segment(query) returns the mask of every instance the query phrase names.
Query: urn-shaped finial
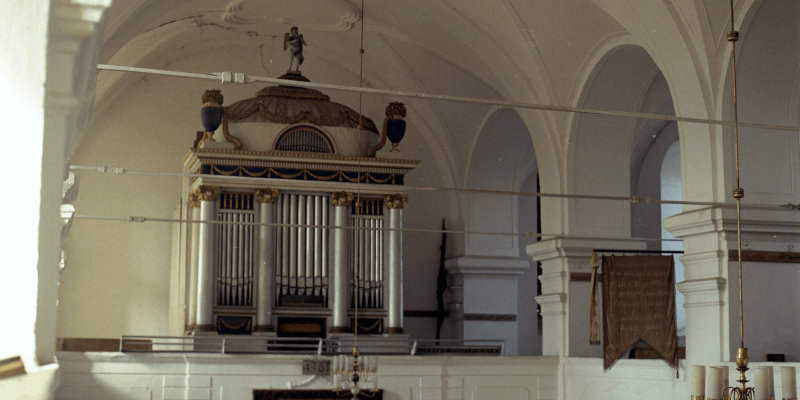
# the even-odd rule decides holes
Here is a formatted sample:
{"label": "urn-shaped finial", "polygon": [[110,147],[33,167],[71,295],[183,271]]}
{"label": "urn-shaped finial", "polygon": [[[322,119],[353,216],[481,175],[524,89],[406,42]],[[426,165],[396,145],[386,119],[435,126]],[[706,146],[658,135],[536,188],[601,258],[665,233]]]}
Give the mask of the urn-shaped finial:
{"label": "urn-shaped finial", "polygon": [[203,105],[201,109],[201,121],[206,133],[213,133],[220,125],[222,121],[224,110],[222,107],[223,97],[220,90],[206,90],[202,97]]}
{"label": "urn-shaped finial", "polygon": [[404,106],[404,103],[398,102],[390,102],[386,109],[386,114],[388,118],[386,133],[387,137],[392,143],[393,147],[391,152],[399,152],[398,145],[404,136],[406,128],[406,123],[403,119],[406,115],[407,110]]}

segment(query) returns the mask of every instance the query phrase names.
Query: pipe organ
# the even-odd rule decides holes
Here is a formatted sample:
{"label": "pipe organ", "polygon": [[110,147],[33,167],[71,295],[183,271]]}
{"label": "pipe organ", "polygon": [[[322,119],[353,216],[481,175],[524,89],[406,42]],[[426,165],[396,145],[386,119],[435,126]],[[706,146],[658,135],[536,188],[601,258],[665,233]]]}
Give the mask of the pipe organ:
{"label": "pipe organ", "polygon": [[223,109],[220,132],[199,132],[197,141],[184,159],[184,171],[198,176],[185,181],[185,202],[190,208],[186,213],[194,219],[184,243],[190,253],[184,273],[191,280],[187,296],[186,330],[192,334],[251,333],[270,335],[339,334],[353,330],[352,314],[357,306],[361,315],[380,320],[385,333],[402,333],[402,233],[385,229],[402,227],[402,210],[408,199],[403,186],[404,176],[420,163],[405,159],[400,152],[379,151],[385,142],[386,127],[406,115],[400,103],[390,104],[382,133],[372,121],[344,105],[336,103],[317,90],[290,86],[292,80],[308,81],[296,71],[283,76],[288,84],[264,88],[252,98],[223,108],[221,93],[211,90],[204,95],[205,107],[218,107]]}
{"label": "pipe organ", "polygon": [[277,213],[276,220],[278,224],[305,225],[309,227],[284,226],[278,229],[276,246],[277,252],[275,261],[276,289],[276,304],[281,305],[292,304],[292,298],[313,300],[323,306],[327,305],[328,287],[328,230],[322,226],[329,226],[329,196],[316,194],[281,194],[277,201]]}

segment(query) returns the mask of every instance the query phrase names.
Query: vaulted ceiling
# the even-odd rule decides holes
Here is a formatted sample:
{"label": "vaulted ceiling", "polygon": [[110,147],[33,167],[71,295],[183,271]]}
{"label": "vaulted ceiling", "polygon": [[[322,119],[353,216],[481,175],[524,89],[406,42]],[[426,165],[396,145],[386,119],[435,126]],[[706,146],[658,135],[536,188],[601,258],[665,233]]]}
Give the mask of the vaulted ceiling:
{"label": "vaulted ceiling", "polygon": [[[364,32],[364,86],[380,88],[491,99],[504,99],[556,105],[577,105],[600,44],[616,37],[631,36],[652,55],[669,43],[657,38],[662,23],[685,35],[674,39],[691,45],[696,58],[711,60],[725,56],[717,37],[724,34],[728,12],[726,0],[685,0],[666,2],[659,0],[471,0],[366,0],[363,11],[359,0],[115,0],[106,17],[106,28],[99,57],[100,63],[201,73],[218,72],[217,68],[251,75],[277,77],[288,68],[288,54],[283,51],[283,33],[296,24],[307,41],[303,71],[313,82],[357,86],[359,82],[359,46],[362,20]],[[428,132],[425,140],[436,156],[446,182],[462,183],[473,145],[484,123],[494,111],[491,107],[456,103],[411,101],[409,107],[418,129]],[[131,92],[143,76],[101,71],[97,80],[95,117],[109,110],[119,96]],[[560,142],[571,116],[560,113],[522,115],[537,146],[537,136],[549,141],[556,152],[562,151]],[[365,106],[365,111],[378,118],[381,104],[394,99],[379,98]],[[358,100],[354,95],[330,93],[336,100],[355,106]],[[257,86],[234,93],[255,93]],[[746,8],[754,0],[739,0]],[[666,6],[672,13],[657,13]],[[654,56],[657,66],[664,63]],[[227,104],[242,99],[234,97]],[[211,58],[213,63],[199,62]]]}

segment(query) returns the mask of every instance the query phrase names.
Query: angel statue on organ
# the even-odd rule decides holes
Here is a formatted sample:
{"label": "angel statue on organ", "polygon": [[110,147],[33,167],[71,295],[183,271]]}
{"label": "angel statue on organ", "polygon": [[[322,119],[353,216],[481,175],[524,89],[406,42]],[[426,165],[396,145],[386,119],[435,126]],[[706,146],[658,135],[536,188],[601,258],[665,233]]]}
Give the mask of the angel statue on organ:
{"label": "angel statue on organ", "polygon": [[296,58],[297,60],[297,65],[294,70],[295,71],[299,72],[299,67],[303,62],[304,58],[302,53],[304,45],[307,45],[303,38],[303,34],[298,34],[298,27],[292,27],[289,32],[285,33],[284,40],[284,51],[290,48],[290,65],[289,72],[291,72]]}

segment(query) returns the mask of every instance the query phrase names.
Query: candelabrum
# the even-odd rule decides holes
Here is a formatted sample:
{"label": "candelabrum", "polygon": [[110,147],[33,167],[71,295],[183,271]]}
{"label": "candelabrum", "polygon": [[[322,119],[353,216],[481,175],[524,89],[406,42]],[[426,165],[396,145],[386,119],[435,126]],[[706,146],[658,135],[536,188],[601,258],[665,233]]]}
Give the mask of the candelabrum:
{"label": "candelabrum", "polygon": [[[775,400],[775,386],[773,382],[773,366],[763,366],[755,369],[755,381],[753,387],[747,387],[747,380],[745,376],[749,362],[747,348],[738,348],[736,362],[736,368],[739,372],[739,386],[728,386],[729,372],[728,366],[708,367],[708,377],[706,389],[706,366],[692,365],[691,400]],[[782,395],[783,400],[797,400],[796,375],[796,367],[781,367]]]}
{"label": "candelabrum", "polygon": [[352,363],[349,368],[344,366],[340,369],[334,370],[334,373],[338,374],[341,382],[345,382],[352,385],[350,389],[343,389],[335,390],[340,397],[344,397],[349,394],[353,396],[352,399],[354,400],[373,397],[379,392],[374,389],[362,389],[358,384],[372,382],[377,371],[368,367],[366,368],[359,363],[359,353],[357,343],[353,348]]}

